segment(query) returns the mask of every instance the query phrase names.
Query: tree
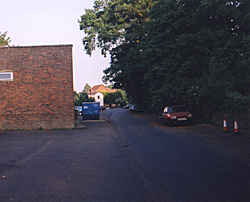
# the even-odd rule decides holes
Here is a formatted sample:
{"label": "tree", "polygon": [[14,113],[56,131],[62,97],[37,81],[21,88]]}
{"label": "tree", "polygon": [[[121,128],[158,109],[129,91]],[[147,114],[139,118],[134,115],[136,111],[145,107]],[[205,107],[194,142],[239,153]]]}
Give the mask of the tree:
{"label": "tree", "polygon": [[80,106],[79,103],[79,95],[75,90],[74,93],[74,105],[76,106]]}
{"label": "tree", "polygon": [[104,93],[104,103],[107,104],[115,104],[123,106],[127,104],[127,102],[126,93],[124,91],[120,90],[116,91],[118,92],[110,93]]}
{"label": "tree", "polygon": [[88,94],[91,88],[91,87],[87,82],[84,87],[83,93],[84,92]]}
{"label": "tree", "polygon": [[83,92],[79,93],[75,92],[74,95],[74,100],[75,106],[81,106],[82,104],[82,102],[94,102],[94,98],[89,98],[87,93]]}
{"label": "tree", "polygon": [[[83,43],[87,54],[91,55],[92,52],[96,47],[101,48],[103,56],[105,55],[115,47],[123,43],[129,43],[127,34],[128,30],[135,30],[136,25],[141,23],[145,20],[150,9],[153,5],[154,0],[96,0],[94,3],[93,9],[86,9],[84,15],[82,15],[79,21],[80,29],[83,30],[85,35],[83,39]],[[131,42],[137,40],[138,40],[135,35],[130,37]]]}
{"label": "tree", "polygon": [[10,37],[7,36],[7,32],[1,33],[0,31],[0,46],[4,46],[9,45],[10,41]]}
{"label": "tree", "polygon": [[[235,100],[232,96],[235,93],[240,94],[245,101],[244,96],[249,96],[249,90],[245,89],[249,85],[250,61],[248,56],[250,50],[249,45],[250,23],[249,18],[250,10],[249,1],[220,1],[216,0],[202,1],[195,0],[193,1],[162,1],[151,10],[151,21],[146,28],[149,33],[149,37],[145,44],[146,57],[149,58],[153,54],[157,56],[154,60],[148,62],[154,68],[148,68],[146,83],[150,83],[149,89],[151,89],[152,101],[156,105],[163,105],[164,101],[175,103],[177,102],[188,103],[192,105],[198,105],[206,111],[221,110],[218,108],[223,107],[226,100]],[[166,14],[162,14],[164,10]],[[236,109],[240,109],[238,105]]]}
{"label": "tree", "polygon": [[[123,44],[113,49],[111,53],[111,64],[109,68],[105,70],[105,80],[114,82],[116,86],[125,86],[129,94],[135,102],[143,102],[145,105],[153,110],[160,110],[163,105],[170,104],[186,103],[204,108],[216,109],[231,97],[238,100],[236,103],[240,103],[239,98],[246,102],[246,96],[249,96],[249,47],[249,29],[250,25],[249,14],[249,1],[219,1],[215,0],[209,1],[188,1],[162,0],[152,8],[149,16],[149,20],[141,25],[144,34],[139,43],[133,45],[129,44]],[[235,96],[234,92],[240,93],[241,96]]]}
{"label": "tree", "polygon": [[[119,20],[124,13],[130,14],[130,12],[113,12],[118,8],[124,8],[129,5],[135,8],[141,8],[138,1],[129,1],[123,5],[124,1],[119,0],[115,1],[104,1],[108,4],[102,4],[102,9],[92,10],[93,16],[85,15],[83,19],[88,18],[88,24],[84,24],[83,28],[90,46],[85,46],[86,50],[94,50],[90,47],[101,47],[104,53],[108,51],[111,57],[111,64],[105,71],[104,81],[112,83],[115,88],[121,88],[126,90],[130,99],[137,104],[141,105],[153,111],[157,111],[167,104],[181,104],[186,103],[199,111],[207,112],[235,106],[235,110],[239,109],[239,104],[245,106],[249,103],[250,92],[249,88],[250,74],[250,2],[246,0],[177,0],[165,0],[153,1],[156,3],[142,9],[142,15],[139,14],[140,9],[135,9],[136,17],[127,17],[128,21]],[[111,35],[115,29],[118,34]]]}
{"label": "tree", "polygon": [[[96,0],[94,4],[94,8],[92,9],[85,10],[85,14],[81,16],[80,22],[80,29],[84,31],[85,35],[83,39],[84,48],[89,56],[96,47],[101,48],[104,57],[107,53],[111,53],[111,68],[104,72],[108,75],[103,78],[104,82],[110,81],[110,83],[115,83],[114,87],[124,89],[133,97],[137,97],[139,99],[135,99],[137,103],[143,103],[143,84],[143,76],[140,69],[137,73],[131,71],[131,74],[126,74],[126,70],[122,70],[129,65],[133,65],[135,70],[138,66],[142,69],[140,64],[135,62],[136,55],[130,52],[129,57],[124,57],[126,62],[131,61],[131,64],[122,63],[123,67],[122,69],[116,68],[115,65],[117,59],[116,56],[119,52],[121,50],[128,48],[132,50],[137,47],[139,43],[145,36],[142,27],[143,23],[148,21],[148,15],[152,6],[158,1],[154,0]],[[114,75],[107,72],[115,67],[116,69],[115,74],[119,75],[114,79],[110,78]],[[112,76],[108,76],[109,73]]]}

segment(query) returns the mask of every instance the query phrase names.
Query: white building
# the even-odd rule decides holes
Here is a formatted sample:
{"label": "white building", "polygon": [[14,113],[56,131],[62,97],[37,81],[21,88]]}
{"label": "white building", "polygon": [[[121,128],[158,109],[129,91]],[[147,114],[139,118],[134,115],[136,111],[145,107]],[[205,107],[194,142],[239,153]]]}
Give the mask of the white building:
{"label": "white building", "polygon": [[106,87],[102,84],[100,85],[96,85],[92,87],[89,91],[88,96],[95,99],[95,102],[99,102],[100,104],[100,106],[104,106],[104,94],[102,93],[113,93],[117,91],[116,89],[111,89],[107,87]]}
{"label": "white building", "polygon": [[100,104],[100,106],[104,106],[104,95],[102,93],[98,92],[94,94],[93,94],[90,95],[89,93],[89,97],[91,97],[95,99],[95,102],[99,102]]}

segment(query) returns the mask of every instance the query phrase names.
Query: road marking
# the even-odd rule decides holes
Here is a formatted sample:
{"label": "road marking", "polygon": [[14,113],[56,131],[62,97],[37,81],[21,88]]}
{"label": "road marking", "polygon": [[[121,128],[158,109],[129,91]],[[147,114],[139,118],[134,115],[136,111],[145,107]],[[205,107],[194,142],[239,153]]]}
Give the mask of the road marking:
{"label": "road marking", "polygon": [[50,140],[46,142],[43,146],[33,153],[29,155],[23,159],[19,161],[16,162],[16,165],[20,166],[20,165],[24,164],[28,161],[30,160],[35,156],[41,153],[46,150],[48,146],[52,143],[52,140]]}

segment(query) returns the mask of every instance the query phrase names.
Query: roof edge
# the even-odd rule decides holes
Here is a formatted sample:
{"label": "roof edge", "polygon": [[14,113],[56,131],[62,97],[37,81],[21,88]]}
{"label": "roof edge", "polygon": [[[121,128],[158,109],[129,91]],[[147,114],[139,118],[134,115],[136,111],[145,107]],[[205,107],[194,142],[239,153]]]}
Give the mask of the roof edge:
{"label": "roof edge", "polygon": [[44,47],[63,47],[68,46],[73,47],[73,44],[58,44],[56,45],[32,45],[28,46],[30,45],[24,46],[0,46],[0,48],[29,48]]}

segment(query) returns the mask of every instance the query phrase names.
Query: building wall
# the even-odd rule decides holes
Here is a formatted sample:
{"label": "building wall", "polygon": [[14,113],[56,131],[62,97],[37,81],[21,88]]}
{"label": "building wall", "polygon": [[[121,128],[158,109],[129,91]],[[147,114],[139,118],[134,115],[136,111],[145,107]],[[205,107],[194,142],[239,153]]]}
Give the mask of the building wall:
{"label": "building wall", "polygon": [[100,103],[100,106],[104,106],[104,95],[103,94],[98,92],[98,93],[95,94],[95,101]]}
{"label": "building wall", "polygon": [[104,106],[104,95],[102,93],[98,92],[92,95],[87,95],[91,98],[94,98],[95,102],[99,102],[100,104],[100,106]]}
{"label": "building wall", "polygon": [[73,86],[72,63],[72,45],[61,45],[59,46],[8,47],[0,47],[0,72],[8,71],[13,72],[14,77],[12,81],[0,81],[0,129],[43,129],[66,128],[74,128],[74,119]]}

